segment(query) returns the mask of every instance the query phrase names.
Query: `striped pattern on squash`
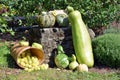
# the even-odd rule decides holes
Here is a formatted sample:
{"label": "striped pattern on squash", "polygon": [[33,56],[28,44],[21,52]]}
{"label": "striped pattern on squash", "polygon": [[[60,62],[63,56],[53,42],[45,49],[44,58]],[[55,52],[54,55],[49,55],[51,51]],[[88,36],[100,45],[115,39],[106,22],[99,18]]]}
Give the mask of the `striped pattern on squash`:
{"label": "striped pattern on squash", "polygon": [[39,15],[38,18],[38,25],[41,27],[53,27],[55,23],[55,17],[53,15],[46,12],[41,12],[43,13]]}

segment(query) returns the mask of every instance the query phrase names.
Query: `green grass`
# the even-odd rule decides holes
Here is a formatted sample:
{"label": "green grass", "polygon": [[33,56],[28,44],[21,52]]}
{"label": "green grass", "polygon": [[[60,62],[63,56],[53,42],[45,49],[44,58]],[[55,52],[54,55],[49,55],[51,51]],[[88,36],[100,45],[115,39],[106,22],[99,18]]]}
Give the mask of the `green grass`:
{"label": "green grass", "polygon": [[0,66],[9,67],[15,67],[15,62],[10,54],[10,50],[9,46],[7,42],[4,42],[0,43]]}
{"label": "green grass", "polygon": [[50,69],[42,71],[37,71],[27,72],[22,70],[19,74],[11,74],[7,75],[0,79],[5,80],[119,80],[120,77],[119,74],[113,72],[109,73],[99,74],[100,73],[86,72],[76,72],[78,71],[73,72],[69,70],[68,71],[64,70],[59,70],[59,71],[55,69]]}
{"label": "green grass", "polygon": [[9,57],[7,57],[9,53],[10,53],[8,48],[6,44],[7,43],[1,43],[0,46],[0,67],[1,65],[4,66],[8,65],[7,62],[7,58]]}
{"label": "green grass", "polygon": [[37,71],[27,72],[22,69],[18,67],[13,59],[10,54],[10,50],[8,46],[8,43],[0,43],[0,80],[120,80],[120,73],[116,72],[104,73],[103,74],[95,72],[80,72],[68,70],[58,70],[55,68],[50,68],[47,70],[41,70]]}

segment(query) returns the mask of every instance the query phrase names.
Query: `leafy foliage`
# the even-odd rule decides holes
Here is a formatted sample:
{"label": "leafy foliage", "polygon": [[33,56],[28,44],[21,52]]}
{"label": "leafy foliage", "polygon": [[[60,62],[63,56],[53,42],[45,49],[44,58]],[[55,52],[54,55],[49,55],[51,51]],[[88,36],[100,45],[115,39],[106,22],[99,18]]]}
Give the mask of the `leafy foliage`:
{"label": "leafy foliage", "polygon": [[95,27],[108,26],[108,24],[112,22],[114,20],[115,20],[116,17],[118,17],[117,14],[116,14],[119,8],[118,7],[117,0],[78,0],[80,1],[72,0],[68,0],[72,2],[70,3],[75,3],[70,5],[73,6],[80,11],[83,16],[83,18],[85,22],[88,26],[89,27],[93,28]]}
{"label": "leafy foliage", "polygon": [[74,7],[74,9],[76,9],[80,11],[83,17],[83,19],[88,26],[88,27],[92,28],[104,26],[105,27],[109,25],[113,20],[118,19],[119,14],[118,14],[120,6],[119,5],[118,0],[0,0],[0,3],[4,4],[8,6],[9,6],[9,10],[12,10],[13,14],[14,12],[13,16],[23,16],[28,19],[27,20],[25,26],[30,26],[34,24],[34,19],[31,19],[30,16],[35,16],[39,14],[43,11],[47,11],[57,9],[64,9],[69,5]]}
{"label": "leafy foliage", "polygon": [[[57,0],[53,1],[49,1],[47,5],[47,1],[44,5],[46,7],[44,8],[48,10],[57,9],[65,9],[67,5],[73,6],[75,9],[80,11],[83,17],[83,19],[88,26],[89,27],[91,28],[104,26],[108,26],[109,22],[110,23],[118,17],[118,14],[117,13],[119,9],[119,5],[117,1],[119,0]],[[51,4],[52,2],[52,6]]]}
{"label": "leafy foliage", "polygon": [[[8,29],[8,25],[7,25],[9,20],[12,19],[10,17],[14,15],[14,11],[12,9],[8,11],[8,10],[5,11],[0,13],[0,31],[3,32],[1,33],[8,32],[12,35],[14,35],[14,32],[10,29]],[[8,6],[1,4],[0,5],[0,9],[1,7],[0,11],[3,10],[5,9],[3,8],[8,8]]]}
{"label": "leafy foliage", "polygon": [[94,39],[93,39],[92,43],[93,45],[93,50],[95,61],[99,63],[103,64],[107,66],[114,67],[120,67],[120,53],[119,55],[120,51],[120,34],[111,33],[107,33],[109,34],[106,34],[99,36]]}

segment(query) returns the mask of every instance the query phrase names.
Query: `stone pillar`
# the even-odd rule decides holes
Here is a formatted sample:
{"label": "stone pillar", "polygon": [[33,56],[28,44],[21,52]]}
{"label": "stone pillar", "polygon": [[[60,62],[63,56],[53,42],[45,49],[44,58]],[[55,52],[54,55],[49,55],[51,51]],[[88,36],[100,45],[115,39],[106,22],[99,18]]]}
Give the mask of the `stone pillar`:
{"label": "stone pillar", "polygon": [[71,56],[72,53],[74,53],[73,45],[72,40],[72,36],[70,27],[62,28],[41,28],[37,27],[39,28],[32,28],[29,32],[30,37],[29,39],[30,43],[35,42],[37,42],[43,45],[43,49],[45,54],[45,63],[50,63],[48,64],[52,67],[54,67],[54,58],[57,53],[56,54],[56,50],[57,44],[61,44],[63,47],[66,55],[67,54],[69,56]]}

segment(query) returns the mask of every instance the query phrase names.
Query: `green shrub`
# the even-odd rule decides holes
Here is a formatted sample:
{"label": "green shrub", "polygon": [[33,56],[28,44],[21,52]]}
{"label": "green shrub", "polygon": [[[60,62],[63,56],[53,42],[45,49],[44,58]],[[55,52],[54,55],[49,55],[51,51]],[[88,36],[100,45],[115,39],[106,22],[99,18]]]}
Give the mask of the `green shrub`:
{"label": "green shrub", "polygon": [[8,32],[9,33],[12,35],[14,35],[14,33],[15,33],[12,29],[8,28],[7,22],[7,18],[8,18],[10,17],[0,16],[0,32],[4,33]]}
{"label": "green shrub", "polygon": [[109,24],[110,23],[114,20],[115,20],[116,17],[118,17],[117,13],[119,9],[118,7],[117,0],[82,0],[76,1],[77,0],[72,0],[71,1],[74,1],[73,3],[75,3],[70,5],[73,6],[80,11],[83,16],[83,19],[88,26],[88,27],[92,28],[96,27],[100,27],[102,26],[107,27]]}
{"label": "green shrub", "polygon": [[69,5],[73,6],[73,7],[81,12],[83,16],[84,21],[89,25],[89,27],[101,26],[105,26],[106,25],[115,19],[116,16],[117,18],[117,15],[114,15],[118,12],[120,5],[119,7],[118,0],[1,0],[0,3],[3,3],[16,9],[17,11],[18,9],[19,15],[23,14],[32,13],[35,11],[35,12],[39,12],[43,10],[47,10],[60,9],[65,9],[67,5]]}
{"label": "green shrub", "polygon": [[96,63],[100,63],[110,67],[120,67],[120,34],[118,34],[110,33],[112,34],[108,33],[110,34],[106,34],[96,37],[97,38],[93,39],[92,43],[93,47],[94,58],[95,58]]}
{"label": "green shrub", "polygon": [[[119,13],[118,15],[118,11],[120,8],[118,0],[0,0],[0,3],[4,3],[6,5],[10,7],[10,9],[15,9],[17,14],[15,15],[20,16],[25,16],[29,13],[30,14],[35,15],[35,13],[41,13],[41,11],[47,11],[57,9],[64,9],[69,5],[74,7],[74,9],[76,9],[80,11],[82,15],[84,21],[88,26],[88,27],[92,28],[104,26],[105,27],[109,25],[109,23],[110,23],[117,18],[118,18]],[[29,20],[28,22],[30,22]]]}
{"label": "green shrub", "polygon": [[[57,9],[65,9],[67,5],[73,6],[75,10],[76,9],[79,10],[81,13],[83,17],[83,19],[88,26],[89,27],[91,28],[104,26],[104,27],[108,26],[109,22],[110,23],[118,17],[118,14],[117,13],[120,8],[119,7],[118,0],[59,0],[51,1],[49,0],[47,4],[46,0],[44,0],[45,4],[42,6],[46,7],[44,8],[48,10]],[[52,2],[52,6],[51,4]]]}

